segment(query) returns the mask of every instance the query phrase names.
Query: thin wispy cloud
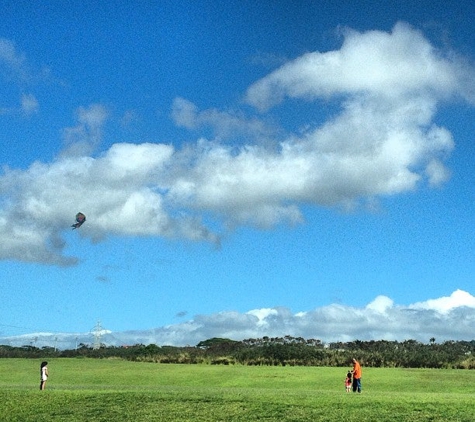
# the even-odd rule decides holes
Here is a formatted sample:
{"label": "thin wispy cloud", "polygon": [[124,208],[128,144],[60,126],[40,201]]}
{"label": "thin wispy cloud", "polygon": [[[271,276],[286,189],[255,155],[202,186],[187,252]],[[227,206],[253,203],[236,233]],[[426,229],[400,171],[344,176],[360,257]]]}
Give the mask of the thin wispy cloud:
{"label": "thin wispy cloud", "polygon": [[63,131],[63,139],[65,144],[65,148],[61,153],[62,157],[81,157],[93,154],[101,144],[103,133],[103,127],[107,120],[108,116],[108,111],[102,104],[93,104],[88,107],[80,107],[77,111],[77,125],[72,127],[65,128]]}
{"label": "thin wispy cloud", "polygon": [[190,130],[197,131],[204,128],[210,128],[214,138],[221,140],[231,140],[243,137],[250,143],[258,142],[263,139],[267,139],[276,133],[277,129],[272,127],[264,122],[261,118],[257,117],[248,118],[241,112],[222,111],[217,109],[200,110],[194,103],[180,97],[173,100],[171,116],[177,126],[186,128]]}
{"label": "thin wispy cloud", "polygon": [[19,51],[14,42],[4,38],[0,38],[0,63],[4,76],[10,79],[16,79],[23,81],[29,79],[30,75],[27,60],[25,54]]}
{"label": "thin wispy cloud", "polygon": [[29,115],[37,113],[39,109],[39,105],[38,101],[34,95],[32,94],[23,94],[21,98],[21,108],[22,112],[26,115]]}

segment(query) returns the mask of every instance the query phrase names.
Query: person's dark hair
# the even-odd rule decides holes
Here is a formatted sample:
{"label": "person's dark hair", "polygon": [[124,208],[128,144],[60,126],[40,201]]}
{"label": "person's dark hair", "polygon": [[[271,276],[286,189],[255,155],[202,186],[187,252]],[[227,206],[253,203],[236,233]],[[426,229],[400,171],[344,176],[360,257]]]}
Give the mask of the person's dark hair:
{"label": "person's dark hair", "polygon": [[45,361],[43,361],[40,366],[40,368],[42,368],[46,366],[47,366],[47,362]]}

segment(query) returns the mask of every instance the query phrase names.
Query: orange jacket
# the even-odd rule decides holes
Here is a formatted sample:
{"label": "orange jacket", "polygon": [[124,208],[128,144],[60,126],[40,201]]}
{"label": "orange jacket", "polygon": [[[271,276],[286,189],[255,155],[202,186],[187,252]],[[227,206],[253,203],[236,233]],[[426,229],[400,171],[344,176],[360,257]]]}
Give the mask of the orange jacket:
{"label": "orange jacket", "polygon": [[361,378],[362,372],[360,364],[356,361],[355,361],[353,365],[353,376],[356,380],[357,379]]}

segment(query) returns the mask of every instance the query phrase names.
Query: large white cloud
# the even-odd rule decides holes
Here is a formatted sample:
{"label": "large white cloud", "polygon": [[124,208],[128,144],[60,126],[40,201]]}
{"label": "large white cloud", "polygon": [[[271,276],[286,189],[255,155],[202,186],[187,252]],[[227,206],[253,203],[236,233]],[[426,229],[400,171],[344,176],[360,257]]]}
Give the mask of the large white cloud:
{"label": "large white cloud", "polygon": [[460,290],[455,290],[451,295],[447,297],[443,297],[436,299],[430,299],[424,302],[419,302],[411,305],[409,308],[419,310],[433,310],[439,312],[437,313],[446,314],[450,313],[453,309],[464,307],[471,308],[475,308],[475,299],[472,295],[467,292]]}
{"label": "large white cloud", "polygon": [[474,102],[473,72],[464,61],[452,54],[444,54],[431,45],[422,33],[403,23],[397,23],[391,33],[375,30],[362,33],[348,29],[344,33],[344,43],[338,51],[308,53],[286,64],[254,84],[247,91],[247,102],[263,110],[280,103],[285,97],[310,99],[338,95],[369,95],[381,97],[388,101],[400,101],[404,99],[418,97],[448,97],[457,94]]}
{"label": "large white cloud", "polygon": [[[451,132],[434,122],[438,104],[452,97],[463,97],[472,102],[474,70],[460,60],[436,50],[418,31],[399,23],[391,33],[372,31],[362,33],[347,31],[341,49],[325,53],[309,53],[288,63],[252,85],[247,92],[247,101],[263,111],[289,97],[309,101],[330,95],[341,101],[339,114],[330,116],[322,125],[309,124],[305,132],[282,134],[277,127],[273,129],[258,116],[246,117],[244,112],[232,112],[213,109],[201,111],[188,100],[177,98],[172,105],[172,116],[176,124],[192,130],[210,126],[217,139],[209,140],[202,138],[179,149],[167,144],[153,143],[133,144],[117,143],[101,154],[91,155],[100,143],[109,114],[107,109],[99,104],[78,108],[76,125],[67,128],[62,132],[68,147],[51,163],[34,162],[25,170],[5,169],[0,176],[0,258],[68,265],[75,262],[73,258],[64,257],[62,234],[78,210],[89,217],[80,232],[97,240],[108,233],[176,237],[217,242],[219,237],[203,221],[210,221],[222,231],[243,223],[265,228],[283,222],[294,224],[302,221],[300,205],[351,207],[363,201],[416,189],[419,183],[427,182],[431,186],[444,182],[450,173],[443,163],[454,147]],[[14,63],[17,56],[11,45],[0,44],[4,59]],[[268,143],[269,137],[278,134],[280,138]]]}
{"label": "large white cloud", "polygon": [[[251,338],[289,336],[319,339],[323,342],[384,340],[401,341],[412,339],[426,343],[433,337],[439,342],[454,340],[472,340],[475,326],[475,297],[466,291],[457,290],[449,296],[407,305],[397,305],[387,296],[379,296],[366,306],[361,308],[340,304],[334,304],[308,311],[293,312],[284,307],[256,309],[243,313],[232,311],[225,311],[209,315],[199,315],[185,322],[143,331],[111,332],[104,331],[101,339],[106,345],[143,344],[173,345],[177,346],[194,345],[209,338],[217,337],[241,340]],[[59,339],[61,348],[74,348],[77,341],[89,344],[93,343],[92,333],[73,334],[47,333],[31,333],[19,336],[0,337],[0,343],[18,345],[28,344],[34,338],[38,347],[54,345],[55,339]]]}

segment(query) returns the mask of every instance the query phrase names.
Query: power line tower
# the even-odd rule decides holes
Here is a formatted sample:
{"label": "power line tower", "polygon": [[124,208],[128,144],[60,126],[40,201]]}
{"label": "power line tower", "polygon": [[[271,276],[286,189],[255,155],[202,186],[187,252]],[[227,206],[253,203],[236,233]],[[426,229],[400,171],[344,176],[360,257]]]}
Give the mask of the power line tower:
{"label": "power line tower", "polygon": [[100,349],[101,343],[101,337],[103,328],[101,327],[101,323],[102,322],[98,321],[94,329],[93,333],[94,337],[93,350],[97,350]]}

